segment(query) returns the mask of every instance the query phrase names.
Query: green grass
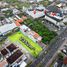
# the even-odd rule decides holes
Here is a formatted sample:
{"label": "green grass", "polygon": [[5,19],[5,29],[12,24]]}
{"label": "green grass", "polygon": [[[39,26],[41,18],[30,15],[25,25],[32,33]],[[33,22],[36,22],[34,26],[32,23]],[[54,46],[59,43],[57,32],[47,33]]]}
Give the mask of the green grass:
{"label": "green grass", "polygon": [[36,32],[41,36],[42,36],[42,42],[46,44],[49,44],[52,39],[56,36],[58,35],[54,32],[52,31],[51,31],[43,24],[41,20],[38,19],[34,20],[29,18],[26,20],[25,21],[23,24],[27,25],[28,27]]}
{"label": "green grass", "polygon": [[[24,36],[24,33],[23,35],[20,31],[16,33],[10,36],[9,35],[9,39],[13,42],[18,42],[29,51],[29,53],[35,57],[37,57],[42,50],[42,49],[38,44],[34,42],[26,36]],[[20,38],[21,37],[22,37],[27,40],[30,44],[31,46],[35,48],[35,50],[32,50],[23,43],[23,42],[19,40]]]}

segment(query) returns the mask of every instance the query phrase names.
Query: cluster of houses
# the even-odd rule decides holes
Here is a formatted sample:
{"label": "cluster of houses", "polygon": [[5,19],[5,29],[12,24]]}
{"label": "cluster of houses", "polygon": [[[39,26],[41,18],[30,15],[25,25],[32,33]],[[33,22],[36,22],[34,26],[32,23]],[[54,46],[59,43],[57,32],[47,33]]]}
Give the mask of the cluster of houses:
{"label": "cluster of houses", "polygon": [[[23,15],[22,17],[19,17],[18,14],[20,14],[20,11],[18,9],[12,7],[12,8],[1,8],[1,12],[3,12],[8,10],[11,10],[13,14],[13,16],[10,17],[10,16],[6,18],[6,17],[0,21],[1,23],[0,23],[1,25],[0,25],[0,36],[2,36],[2,35],[4,36],[4,35],[7,35],[8,33],[11,33],[12,30],[18,27],[20,28],[20,31],[22,31],[22,33],[24,33],[25,36],[28,36],[31,40],[33,40],[34,42],[41,42],[42,38],[41,36],[39,36],[39,34],[34,31],[31,30],[30,28],[27,27],[26,25],[21,25],[24,22],[24,20],[26,20],[27,18],[26,16]],[[32,9],[31,10],[29,9],[25,12],[31,15],[33,18],[38,18],[42,16],[44,16],[44,12],[43,11],[44,11],[45,7],[42,6],[41,4],[39,7],[35,7],[34,11],[31,11]],[[35,9],[38,11],[35,11]],[[39,7],[41,7],[39,8]],[[40,9],[40,8],[42,8]],[[29,12],[30,11],[30,12]],[[35,13],[35,14],[34,14]]]}
{"label": "cluster of houses", "polygon": [[[20,27],[19,25],[20,30],[24,35],[29,37],[29,38],[35,42],[41,42],[42,38],[43,37],[39,36],[39,34],[34,31],[33,31],[25,25],[21,25]],[[13,29],[17,28],[17,27],[15,23],[10,23],[12,24],[6,24],[0,27],[0,35],[2,36],[3,35],[4,36],[11,32]]]}
{"label": "cluster of houses", "polygon": [[7,43],[7,46],[3,46],[5,47],[1,49],[0,52],[0,59],[1,57],[0,62],[0,66],[3,67],[8,67],[6,66],[11,67],[12,66],[13,67],[17,66],[22,67],[22,65],[25,66],[28,64],[24,61],[28,58],[27,57],[24,53],[20,48],[19,46],[14,44],[15,43],[11,43],[8,45]]}
{"label": "cluster of houses", "polygon": [[[59,27],[60,29],[60,26],[64,26],[64,23],[60,21],[63,21],[64,16],[62,15],[67,13],[66,6],[65,8],[66,4],[65,3],[61,3],[56,5],[50,6],[47,8],[46,8],[42,5],[38,5],[33,7],[33,6],[29,8],[25,9],[25,11],[24,12],[30,16],[34,19],[35,19],[39,18],[44,17],[44,19],[49,21],[51,23],[49,24],[54,24],[54,25]],[[23,18],[22,20],[19,16],[16,15],[21,13],[20,12],[18,9],[14,8],[5,8],[1,9],[1,12],[9,10],[12,10],[13,11],[13,15],[17,17],[18,18],[20,19],[17,21],[16,22],[17,19],[16,18],[14,19],[14,16],[13,19],[15,20],[17,25],[21,25],[17,22],[23,22]],[[12,17],[8,17],[10,18],[6,18],[0,21],[0,23],[1,21],[0,26],[8,23],[11,23],[11,21],[15,22],[12,20]],[[62,9],[62,7],[63,7],[63,8]],[[5,22],[4,23],[4,21],[5,21]]]}
{"label": "cluster of houses", "polygon": [[[0,26],[4,25],[5,24],[10,24],[11,23],[10,16],[12,15],[13,16],[20,13],[21,12],[17,9],[13,7],[10,7],[8,3],[7,3],[9,7],[4,6],[6,7],[3,8],[2,6],[0,9],[0,20],[1,18],[0,22]],[[5,5],[5,3],[0,2],[1,4],[0,5],[3,4],[1,5]]]}

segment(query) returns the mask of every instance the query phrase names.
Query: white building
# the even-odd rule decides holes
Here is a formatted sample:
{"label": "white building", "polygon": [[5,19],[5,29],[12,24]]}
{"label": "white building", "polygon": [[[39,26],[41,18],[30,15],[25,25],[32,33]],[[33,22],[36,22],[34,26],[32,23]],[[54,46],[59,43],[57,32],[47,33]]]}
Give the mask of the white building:
{"label": "white building", "polygon": [[41,4],[40,6],[36,7],[33,9],[34,8],[26,10],[25,12],[29,15],[34,19],[39,18],[45,16],[44,9],[45,11],[45,6],[44,8]]}
{"label": "white building", "polygon": [[26,13],[32,17],[33,17],[33,19],[39,18],[45,15],[44,12],[36,11],[35,15],[34,12],[35,11],[28,11],[27,9]]}
{"label": "white building", "polygon": [[15,28],[16,28],[16,27],[15,23],[10,23],[12,24],[6,24],[0,27],[0,34],[4,34],[3,35],[7,33],[9,31]]}
{"label": "white building", "polygon": [[20,66],[21,67],[26,67],[27,65],[27,63],[23,61]]}

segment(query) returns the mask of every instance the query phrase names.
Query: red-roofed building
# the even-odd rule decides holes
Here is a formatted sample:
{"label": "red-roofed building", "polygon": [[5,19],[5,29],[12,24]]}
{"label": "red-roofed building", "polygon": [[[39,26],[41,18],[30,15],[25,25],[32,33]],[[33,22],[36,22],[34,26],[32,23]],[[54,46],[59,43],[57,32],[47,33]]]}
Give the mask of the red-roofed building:
{"label": "red-roofed building", "polygon": [[15,22],[16,26],[20,26],[22,25],[18,22]]}
{"label": "red-roofed building", "polygon": [[25,20],[22,19],[18,19],[20,20],[16,20],[16,22],[21,23]]}
{"label": "red-roofed building", "polygon": [[42,39],[42,37],[37,33],[33,31],[31,31],[31,34],[39,43]]}
{"label": "red-roofed building", "polygon": [[20,20],[16,20],[15,24],[17,25],[15,26],[21,26],[20,22],[21,23],[25,20],[21,19],[18,19]]}

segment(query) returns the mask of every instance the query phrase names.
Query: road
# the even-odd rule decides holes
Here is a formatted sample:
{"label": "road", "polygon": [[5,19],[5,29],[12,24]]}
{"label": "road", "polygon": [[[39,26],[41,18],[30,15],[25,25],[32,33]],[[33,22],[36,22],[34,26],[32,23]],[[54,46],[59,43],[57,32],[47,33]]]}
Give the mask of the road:
{"label": "road", "polygon": [[46,65],[56,52],[58,49],[62,44],[65,40],[65,37],[67,37],[67,27],[61,34],[57,36],[57,38],[49,47],[49,51],[45,56],[45,51],[44,49],[42,53],[32,64],[28,67],[37,67],[37,65],[41,62],[43,63],[40,65],[44,65],[41,67],[46,67]]}

